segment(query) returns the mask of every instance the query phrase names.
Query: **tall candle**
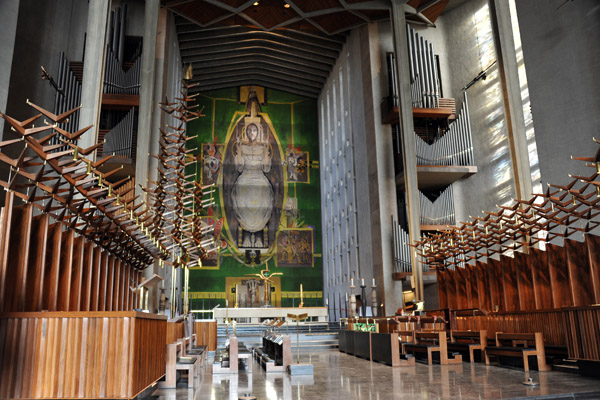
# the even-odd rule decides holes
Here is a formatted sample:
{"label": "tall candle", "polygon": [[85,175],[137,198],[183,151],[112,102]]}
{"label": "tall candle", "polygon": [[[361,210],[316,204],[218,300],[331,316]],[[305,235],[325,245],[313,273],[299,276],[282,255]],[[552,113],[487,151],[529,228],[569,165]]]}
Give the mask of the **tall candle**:
{"label": "tall candle", "polygon": [[349,286],[354,286],[354,280],[355,279],[351,278],[351,285]]}
{"label": "tall candle", "polygon": [[365,278],[361,278],[361,286],[365,286],[364,279]]}
{"label": "tall candle", "polygon": [[372,281],[372,286],[375,286],[375,278],[373,278]]}
{"label": "tall candle", "polygon": [[348,302],[348,294],[346,291],[345,296],[345,301]]}
{"label": "tall candle", "polygon": [[300,284],[300,297],[302,301],[303,298],[303,286],[304,285]]}

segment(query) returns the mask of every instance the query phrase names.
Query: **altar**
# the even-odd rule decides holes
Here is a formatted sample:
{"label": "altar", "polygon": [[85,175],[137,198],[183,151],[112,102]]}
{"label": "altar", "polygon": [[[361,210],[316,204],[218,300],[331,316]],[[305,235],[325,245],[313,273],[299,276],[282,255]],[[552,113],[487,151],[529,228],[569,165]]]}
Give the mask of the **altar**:
{"label": "altar", "polygon": [[213,310],[214,316],[218,323],[224,323],[228,319],[247,319],[247,322],[255,324],[260,323],[262,319],[275,319],[286,320],[288,314],[292,314],[307,313],[309,321],[327,322],[328,318],[328,311],[326,307],[305,307],[301,308],[295,307],[277,307],[243,308],[222,308],[218,307]]}

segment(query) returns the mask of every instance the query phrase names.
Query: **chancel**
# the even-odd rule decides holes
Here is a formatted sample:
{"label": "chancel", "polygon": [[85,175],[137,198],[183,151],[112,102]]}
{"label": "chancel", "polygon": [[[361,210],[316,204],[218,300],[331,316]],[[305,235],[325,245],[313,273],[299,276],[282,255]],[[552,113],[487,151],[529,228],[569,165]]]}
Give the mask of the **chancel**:
{"label": "chancel", "polygon": [[4,0],[0,2],[0,320],[0,399],[181,398],[189,399],[600,398],[600,122],[597,69],[600,64],[600,8],[595,0],[320,0]]}

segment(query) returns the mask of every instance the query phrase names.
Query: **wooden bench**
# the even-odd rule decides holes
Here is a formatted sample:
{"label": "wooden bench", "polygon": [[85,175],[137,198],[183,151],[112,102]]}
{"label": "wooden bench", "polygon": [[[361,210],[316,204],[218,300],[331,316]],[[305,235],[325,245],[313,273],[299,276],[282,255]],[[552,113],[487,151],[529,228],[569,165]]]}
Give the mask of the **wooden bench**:
{"label": "wooden bench", "polygon": [[199,363],[197,357],[188,357],[182,356],[184,347],[182,341],[177,343],[167,344],[166,363],[165,380],[159,383],[159,387],[164,388],[176,388],[177,379],[176,374],[177,370],[183,370],[187,371],[188,387],[194,387],[194,378],[196,374]]}
{"label": "wooden bench", "polygon": [[[551,367],[546,364],[543,336],[542,332],[528,333],[508,333],[496,332],[496,346],[487,346],[485,350],[485,356],[486,364],[490,363],[489,355],[497,356],[522,357],[525,371],[529,371],[529,365],[528,356],[537,356],[538,371],[550,371]],[[533,347],[529,346],[533,343]]]}
{"label": "wooden bench", "polygon": [[450,343],[448,343],[448,350],[453,351],[465,352],[468,350],[470,363],[474,363],[474,354],[475,350],[480,350],[482,358],[484,357],[484,352],[487,345],[487,330],[475,331],[450,331]]}
{"label": "wooden bench", "polygon": [[446,331],[438,331],[436,332],[415,332],[415,343],[405,343],[403,347],[406,353],[414,353],[416,352],[427,353],[428,364],[432,366],[433,360],[433,353],[440,353],[440,365],[457,364],[462,362],[462,355],[456,355],[452,358],[448,358],[447,340]]}

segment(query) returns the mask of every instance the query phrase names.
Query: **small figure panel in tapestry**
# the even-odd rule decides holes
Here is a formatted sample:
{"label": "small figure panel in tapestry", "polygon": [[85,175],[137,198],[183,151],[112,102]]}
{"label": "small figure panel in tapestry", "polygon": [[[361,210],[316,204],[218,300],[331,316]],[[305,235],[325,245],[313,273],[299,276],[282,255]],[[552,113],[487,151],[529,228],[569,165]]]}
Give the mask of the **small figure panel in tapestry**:
{"label": "small figure panel in tapestry", "polygon": [[288,182],[293,183],[310,183],[310,176],[308,172],[309,158],[308,152],[301,151],[300,148],[296,148],[289,146],[286,150],[285,158],[286,171]]}
{"label": "small figure panel in tapestry", "polygon": [[225,148],[223,144],[207,143],[202,143],[202,185],[209,185],[217,182],[221,169],[222,161]]}
{"label": "small figure panel in tapestry", "polygon": [[309,228],[301,228],[299,229],[281,229],[277,234],[277,256],[276,261],[278,267],[313,267],[313,250],[314,246],[313,237],[313,229]]}

